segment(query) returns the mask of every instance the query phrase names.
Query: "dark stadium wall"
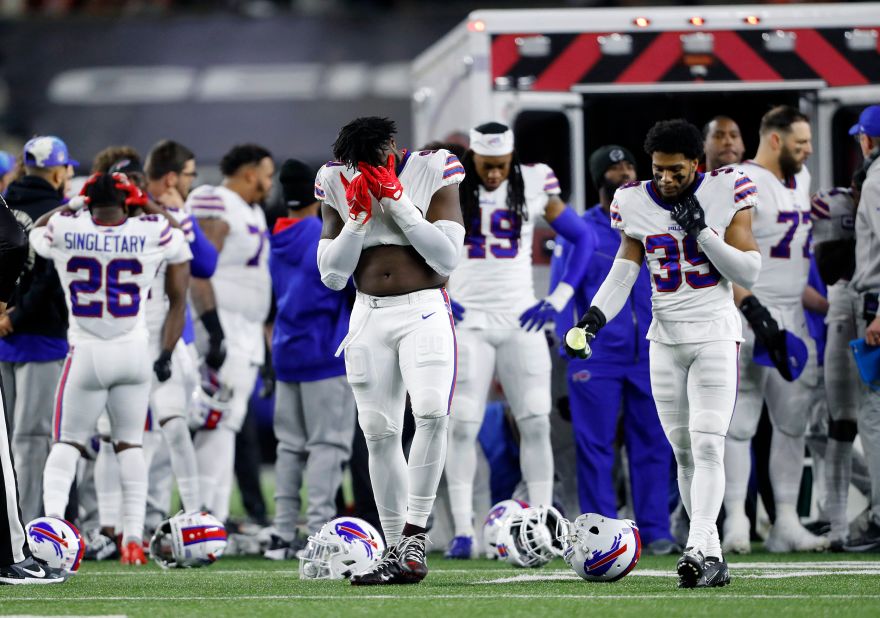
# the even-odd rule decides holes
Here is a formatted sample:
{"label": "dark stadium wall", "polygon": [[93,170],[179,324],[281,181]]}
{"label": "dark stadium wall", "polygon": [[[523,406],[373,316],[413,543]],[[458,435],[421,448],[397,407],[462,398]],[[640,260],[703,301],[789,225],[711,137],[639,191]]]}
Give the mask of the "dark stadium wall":
{"label": "dark stadium wall", "polygon": [[128,143],[143,151],[160,138],[173,137],[193,148],[203,166],[215,164],[232,143],[247,141],[261,142],[280,158],[293,155],[316,163],[326,160],[337,129],[347,120],[358,115],[381,114],[397,119],[402,143],[407,144],[411,133],[409,61],[455,24],[456,19],[383,16],[382,20],[300,18],[280,15],[266,21],[228,16],[157,19],[132,20],[80,19],[0,22],[0,54],[8,98],[1,114],[6,133],[25,139],[34,134],[57,134],[63,137],[78,160],[84,163],[107,144]]}

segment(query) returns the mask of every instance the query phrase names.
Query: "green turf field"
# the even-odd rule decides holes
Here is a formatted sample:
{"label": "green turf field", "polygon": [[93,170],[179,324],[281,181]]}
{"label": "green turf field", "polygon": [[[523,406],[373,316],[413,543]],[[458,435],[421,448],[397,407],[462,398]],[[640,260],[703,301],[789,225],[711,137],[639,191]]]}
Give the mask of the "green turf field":
{"label": "green turf field", "polygon": [[475,616],[571,616],[580,615],[623,616],[761,616],[880,616],[880,555],[754,555],[732,560],[733,585],[722,589],[678,591],[673,573],[676,557],[643,557],[633,574],[614,584],[591,584],[578,579],[560,559],[541,569],[521,570],[491,561],[450,562],[432,555],[430,577],[420,585],[353,589],[346,581],[299,581],[296,562],[275,563],[255,558],[226,557],[208,569],[163,572],[154,564],[142,568],[123,567],[115,563],[84,563],[79,573],[63,586],[0,586],[0,614],[50,615],[54,614],[147,616],[232,616],[240,618],[259,616],[322,616],[361,615],[460,618]]}

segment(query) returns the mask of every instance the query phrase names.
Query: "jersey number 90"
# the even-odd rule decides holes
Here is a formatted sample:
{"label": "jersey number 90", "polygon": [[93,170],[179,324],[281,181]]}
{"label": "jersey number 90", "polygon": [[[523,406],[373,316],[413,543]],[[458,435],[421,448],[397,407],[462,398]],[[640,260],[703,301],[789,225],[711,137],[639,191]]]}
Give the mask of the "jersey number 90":
{"label": "jersey number 90", "polygon": [[[656,254],[662,273],[653,273],[653,278],[657,292],[669,293],[678,290],[684,279],[691,288],[698,289],[716,286],[720,280],[721,275],[699,248],[695,237],[689,235],[685,237],[681,243],[672,235],[667,233],[645,237],[645,250],[647,254]],[[703,273],[692,270],[683,274],[681,259],[692,266],[697,267],[704,265],[708,266],[708,271]]]}

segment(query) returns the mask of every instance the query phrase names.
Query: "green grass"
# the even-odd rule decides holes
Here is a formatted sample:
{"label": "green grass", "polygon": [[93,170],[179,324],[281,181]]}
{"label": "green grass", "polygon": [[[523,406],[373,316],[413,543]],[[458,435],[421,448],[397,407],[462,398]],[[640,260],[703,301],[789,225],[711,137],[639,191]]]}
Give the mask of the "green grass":
{"label": "green grass", "polygon": [[[354,588],[344,581],[299,581],[296,562],[275,563],[256,558],[225,557],[210,568],[164,572],[154,565],[139,568],[123,567],[115,563],[85,563],[78,574],[64,585],[0,587],[0,614],[122,614],[147,617],[208,615],[247,618],[258,616],[322,616],[359,615],[396,616],[406,612],[417,618],[439,617],[506,616],[662,616],[673,615],[725,617],[734,616],[880,616],[880,555],[755,555],[731,559],[733,580],[730,587],[708,590],[678,590],[673,573],[676,557],[643,557],[633,574],[614,584],[595,584],[576,579],[560,559],[541,569],[525,571],[485,560],[450,562],[432,554],[430,575],[421,585]],[[520,578],[509,582],[492,581],[506,578]]]}

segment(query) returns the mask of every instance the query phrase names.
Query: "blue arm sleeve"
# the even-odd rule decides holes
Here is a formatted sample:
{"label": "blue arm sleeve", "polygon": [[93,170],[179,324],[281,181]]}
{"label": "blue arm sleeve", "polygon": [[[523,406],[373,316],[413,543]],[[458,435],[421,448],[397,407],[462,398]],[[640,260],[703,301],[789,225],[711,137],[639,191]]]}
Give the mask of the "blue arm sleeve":
{"label": "blue arm sleeve", "polygon": [[218,253],[215,247],[204,235],[197,222],[193,220],[193,228],[194,240],[190,243],[190,248],[194,258],[191,262],[191,272],[192,276],[200,278],[209,278],[214,274],[218,259]]}
{"label": "blue arm sleeve", "polygon": [[588,230],[586,222],[580,217],[576,213],[572,208],[566,207],[560,215],[550,223],[553,230],[568,241],[573,243],[577,243],[581,236],[587,233]]}
{"label": "blue arm sleeve", "polygon": [[594,231],[585,225],[583,232],[575,243],[569,243],[568,250],[561,276],[560,281],[569,284],[576,290],[580,285],[597,245],[597,240]]}

